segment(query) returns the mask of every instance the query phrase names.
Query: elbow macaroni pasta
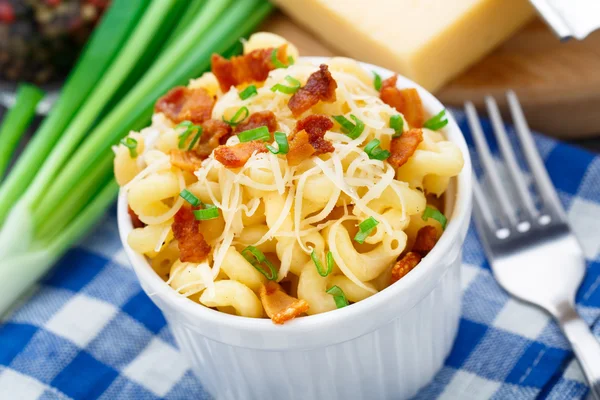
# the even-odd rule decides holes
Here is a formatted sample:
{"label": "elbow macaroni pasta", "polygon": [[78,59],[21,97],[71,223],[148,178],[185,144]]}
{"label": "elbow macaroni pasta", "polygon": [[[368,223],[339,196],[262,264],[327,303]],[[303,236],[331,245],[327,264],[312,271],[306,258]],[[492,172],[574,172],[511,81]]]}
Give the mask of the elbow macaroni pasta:
{"label": "elbow macaroni pasta", "polygon": [[[337,125],[324,135],[333,144],[335,151],[306,159],[298,165],[289,166],[284,154],[254,153],[242,168],[235,170],[226,168],[211,154],[193,174],[171,164],[169,153],[178,149],[182,129],[160,112],[155,114],[149,127],[129,135],[137,141],[135,158],[123,144],[115,147],[114,171],[117,181],[127,193],[129,207],[146,226],[132,230],[127,241],[133,250],[146,256],[154,269],[175,291],[203,305],[225,313],[254,318],[266,316],[258,293],[268,280],[242,252],[252,245],[267,258],[277,271],[276,279],[288,294],[309,303],[308,315],[336,310],[336,300],[326,291],[335,286],[341,289],[349,303],[361,301],[390,285],[391,270],[396,260],[412,248],[420,229],[428,225],[435,227],[439,236],[443,228],[437,220],[421,218],[426,208],[441,203],[430,200],[444,194],[452,178],[461,171],[463,164],[462,152],[438,131],[423,129],[423,140],[406,163],[395,170],[388,162],[369,158],[363,147],[373,139],[379,140],[381,148],[388,149],[395,133],[388,121],[399,112],[382,102],[373,86],[373,76],[355,61],[347,58],[332,58],[327,65],[337,84],[336,100],[330,103],[320,102],[309,111],[315,114],[354,116],[365,124],[358,138],[351,138]],[[211,114],[214,119],[229,119],[242,107],[247,107],[249,114],[270,109],[275,114],[279,131],[291,136],[297,123],[288,106],[289,94],[270,90],[275,84],[284,83],[288,75],[304,84],[317,67],[298,59],[298,50],[280,36],[259,32],[244,43],[244,52],[287,44],[287,53],[297,61],[293,66],[271,70],[265,82],[255,82],[257,94],[242,100],[238,94],[247,84],[222,92],[215,75],[209,72],[190,82],[189,88],[203,88],[217,99]],[[180,193],[184,188],[205,204],[212,204],[220,210],[218,218],[200,221],[200,230],[211,250],[205,261],[198,263],[182,262],[172,226],[176,213],[186,204]],[[372,217],[378,223],[361,244],[355,239],[360,223]],[[324,267],[330,251],[334,261],[331,273],[322,277],[311,257],[313,252]],[[239,138],[235,134],[227,140],[227,145],[239,144]],[[402,115],[405,132],[411,128]]]}

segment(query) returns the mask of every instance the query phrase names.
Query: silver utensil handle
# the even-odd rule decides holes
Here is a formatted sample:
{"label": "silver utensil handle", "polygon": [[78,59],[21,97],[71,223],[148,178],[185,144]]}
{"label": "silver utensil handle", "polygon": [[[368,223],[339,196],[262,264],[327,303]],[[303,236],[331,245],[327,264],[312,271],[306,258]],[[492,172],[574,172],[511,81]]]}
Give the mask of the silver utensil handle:
{"label": "silver utensil handle", "polygon": [[600,400],[600,343],[591,331],[587,324],[578,314],[573,307],[569,306],[562,314],[559,318],[559,322],[566,337],[570,343],[577,358],[582,368],[584,374],[590,386],[591,394],[595,400]]}

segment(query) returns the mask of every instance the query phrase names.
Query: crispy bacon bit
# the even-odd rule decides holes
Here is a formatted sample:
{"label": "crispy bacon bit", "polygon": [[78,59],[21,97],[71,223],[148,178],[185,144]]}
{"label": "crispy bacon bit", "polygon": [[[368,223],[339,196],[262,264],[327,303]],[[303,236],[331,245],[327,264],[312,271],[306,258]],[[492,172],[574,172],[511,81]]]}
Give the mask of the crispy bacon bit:
{"label": "crispy bacon bit", "polygon": [[437,242],[438,238],[436,228],[432,226],[428,225],[419,229],[415,242],[412,248],[412,252],[417,253],[423,257],[427,255],[433,248]]}
{"label": "crispy bacon bit", "polygon": [[318,70],[310,75],[305,86],[299,89],[289,100],[288,105],[294,116],[297,117],[315,105],[320,101],[331,103],[336,100],[336,96],[335,92],[337,84],[328,69],[328,65],[321,64]]}
{"label": "crispy bacon bit", "polygon": [[310,143],[315,150],[315,155],[318,155],[334,151],[334,147],[330,141],[324,139],[325,133],[333,127],[333,123],[329,117],[322,115],[310,115],[298,121],[295,128],[295,131],[305,130],[308,134]]}
{"label": "crispy bacon bit", "polygon": [[301,130],[301,131],[293,133],[289,138],[289,151],[286,157],[289,165],[294,166],[299,164],[306,159],[312,156],[316,151],[314,147],[310,144],[309,135],[305,130]]}
{"label": "crispy bacon bit", "polygon": [[193,173],[201,167],[202,158],[194,151],[170,150],[170,160],[172,165],[183,170]]}
{"label": "crispy bacon bit", "polygon": [[387,160],[391,165],[397,168],[405,164],[414,153],[419,145],[423,140],[422,129],[411,129],[408,131],[403,133],[400,137],[392,139],[390,147],[391,156]]}
{"label": "crispy bacon bit", "polygon": [[408,252],[402,259],[396,262],[392,269],[392,283],[395,283],[411,271],[421,260],[421,255],[417,253],[413,252]]}
{"label": "crispy bacon bit", "polygon": [[229,137],[232,135],[232,129],[230,125],[220,120],[213,119],[209,119],[202,124],[203,131],[198,145],[195,152],[203,159],[209,156],[213,150],[220,145],[224,145]]}
{"label": "crispy bacon bit", "polygon": [[334,147],[330,141],[324,139],[325,133],[333,127],[333,123],[328,116],[321,115],[310,115],[297,122],[294,133],[289,137],[289,151],[287,155],[288,164],[293,166],[314,155],[318,155],[334,151]]}
{"label": "crispy bacon bit", "polygon": [[424,121],[424,111],[421,99],[416,89],[412,88],[399,90],[396,86],[397,78],[396,74],[382,82],[380,97],[383,102],[395,108],[398,112],[402,113],[411,128],[422,128]]}
{"label": "crispy bacon bit", "polygon": [[249,130],[264,126],[268,128],[269,132],[272,133],[276,131],[278,126],[277,119],[274,113],[270,111],[260,111],[250,115],[249,118],[242,122],[237,125],[235,130],[237,134],[238,133]]}
{"label": "crispy bacon bit", "polygon": [[240,143],[233,146],[225,146],[223,145],[216,148],[214,152],[215,159],[223,164],[226,168],[239,168],[245,165],[245,164],[254,152],[267,152],[268,150],[263,142],[255,141],[248,142]]}
{"label": "crispy bacon bit", "polygon": [[191,207],[184,206],[175,214],[172,226],[173,233],[175,238],[178,242],[178,246],[180,251],[180,260],[183,262],[202,262],[206,258],[210,251],[210,246],[208,245],[199,229],[201,223],[195,217]]}
{"label": "crispy bacon bit", "polygon": [[199,124],[211,118],[212,111],[215,100],[205,89],[201,88],[190,89],[186,87],[180,86],[172,89],[155,103],[155,112],[161,112],[176,124],[188,120],[195,124]]}
{"label": "crispy bacon bit", "polygon": [[259,293],[262,304],[267,314],[275,324],[282,324],[304,313],[308,310],[309,306],[305,300],[292,297],[285,293],[279,284],[273,281],[269,281],[267,284],[262,286]]}
{"label": "crispy bacon bit", "polygon": [[[276,68],[271,62],[271,58],[274,48],[256,49],[245,55],[233,57],[229,60],[217,54],[212,54],[211,65],[211,70],[216,77],[223,92],[227,92],[232,86],[236,86],[242,83],[253,82],[261,82],[267,79],[269,71]],[[277,57],[282,63],[287,64],[287,44],[278,48]]]}
{"label": "crispy bacon bit", "polygon": [[138,215],[135,213],[131,207],[128,207],[128,213],[131,219],[132,224],[134,228],[142,228],[146,226],[146,224],[140,220]]}

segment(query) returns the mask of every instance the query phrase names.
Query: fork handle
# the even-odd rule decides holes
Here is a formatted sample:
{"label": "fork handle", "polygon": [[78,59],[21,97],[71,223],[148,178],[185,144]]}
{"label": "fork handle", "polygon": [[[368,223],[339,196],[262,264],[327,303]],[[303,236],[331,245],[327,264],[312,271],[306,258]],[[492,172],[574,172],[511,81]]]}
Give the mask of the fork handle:
{"label": "fork handle", "polygon": [[587,324],[578,314],[572,305],[560,311],[563,311],[558,319],[562,329],[572,348],[580,364],[584,374],[589,384],[592,396],[596,400],[600,400],[600,343],[591,331]]}

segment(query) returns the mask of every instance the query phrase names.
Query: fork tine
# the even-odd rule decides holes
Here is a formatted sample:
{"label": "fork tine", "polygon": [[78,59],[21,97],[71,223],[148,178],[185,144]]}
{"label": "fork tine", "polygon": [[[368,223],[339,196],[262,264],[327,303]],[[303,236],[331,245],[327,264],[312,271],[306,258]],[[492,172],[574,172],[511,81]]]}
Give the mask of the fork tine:
{"label": "fork tine", "polygon": [[536,218],[539,214],[530,192],[518,166],[514,152],[510,143],[496,102],[494,98],[486,95],[485,100],[486,106],[491,120],[496,138],[509,171],[517,190],[519,198],[520,198],[531,218]]}
{"label": "fork tine", "polygon": [[526,159],[533,176],[537,188],[541,197],[542,203],[546,206],[548,210],[553,211],[555,216],[565,220],[565,213],[559,198],[549,177],[543,162],[538,152],[517,97],[514,91],[507,91],[507,98],[514,124]]}
{"label": "fork tine", "polygon": [[503,212],[503,216],[510,226],[516,226],[518,221],[515,210],[512,207],[505,190],[503,190],[502,185],[487,143],[483,133],[482,129],[474,104],[468,101],[465,105],[465,109],[468,121],[476,146],[479,158],[484,168],[486,175],[490,181],[494,193],[499,202]]}
{"label": "fork tine", "polygon": [[477,211],[475,214],[476,218],[480,219],[480,222],[485,222],[487,228],[493,231],[497,231],[497,226],[492,216],[494,215],[492,212],[488,202],[482,190],[477,178],[473,172],[473,183],[474,205]]}

